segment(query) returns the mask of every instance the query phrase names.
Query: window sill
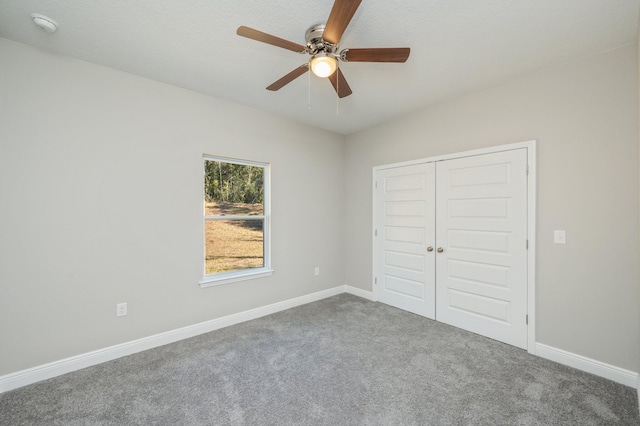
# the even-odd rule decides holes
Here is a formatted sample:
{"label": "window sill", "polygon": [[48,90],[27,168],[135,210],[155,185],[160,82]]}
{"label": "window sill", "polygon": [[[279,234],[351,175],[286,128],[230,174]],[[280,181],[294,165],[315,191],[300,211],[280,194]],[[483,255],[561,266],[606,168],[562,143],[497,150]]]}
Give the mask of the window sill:
{"label": "window sill", "polygon": [[201,288],[211,287],[225,284],[270,276],[272,275],[274,271],[269,269],[260,268],[260,269],[241,271],[236,271],[227,273],[223,273],[212,276],[203,277],[199,284]]}

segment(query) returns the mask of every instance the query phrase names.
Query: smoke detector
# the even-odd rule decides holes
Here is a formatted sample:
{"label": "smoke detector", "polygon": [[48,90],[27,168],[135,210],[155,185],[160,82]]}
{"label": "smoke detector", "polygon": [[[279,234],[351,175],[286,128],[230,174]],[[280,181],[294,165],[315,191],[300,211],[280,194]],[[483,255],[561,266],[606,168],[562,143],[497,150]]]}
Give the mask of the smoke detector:
{"label": "smoke detector", "polygon": [[31,18],[36,26],[49,33],[53,33],[57,30],[58,26],[57,22],[50,18],[46,16],[33,13],[35,14],[31,14]]}

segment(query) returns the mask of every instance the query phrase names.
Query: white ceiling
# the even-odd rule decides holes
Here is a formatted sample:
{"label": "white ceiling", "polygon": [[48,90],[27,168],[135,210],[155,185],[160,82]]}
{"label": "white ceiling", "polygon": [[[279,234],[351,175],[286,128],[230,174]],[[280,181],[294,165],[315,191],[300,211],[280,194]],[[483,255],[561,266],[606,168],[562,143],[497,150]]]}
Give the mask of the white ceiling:
{"label": "white ceiling", "polygon": [[[316,77],[302,76],[276,93],[264,88],[309,59],[305,56],[235,35],[238,26],[245,25],[304,45],[304,31],[313,24],[326,22],[334,0],[301,1],[297,0],[134,0],[0,0],[0,36],[52,52],[77,58],[282,115],[298,121],[344,134],[348,134],[438,102],[499,84],[524,73],[616,48],[636,41],[640,0],[363,0],[341,41],[340,47],[411,47],[411,55],[405,64],[344,63],[340,66],[354,94],[338,101],[331,84]],[[38,29],[30,19],[31,12],[47,15],[59,23],[59,30],[52,35]],[[307,105],[310,92],[311,110]]]}

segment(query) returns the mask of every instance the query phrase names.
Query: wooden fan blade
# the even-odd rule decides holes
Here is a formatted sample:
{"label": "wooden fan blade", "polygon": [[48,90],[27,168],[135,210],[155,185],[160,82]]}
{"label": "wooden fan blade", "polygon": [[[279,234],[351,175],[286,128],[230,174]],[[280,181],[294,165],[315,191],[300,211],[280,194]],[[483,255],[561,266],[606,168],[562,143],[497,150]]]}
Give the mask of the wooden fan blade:
{"label": "wooden fan blade", "polygon": [[342,98],[351,95],[352,91],[349,86],[343,74],[339,67],[336,72],[335,72],[330,76],[328,78],[331,82],[339,97]]}
{"label": "wooden fan blade", "polygon": [[348,62],[406,62],[410,53],[410,48],[362,48],[360,49],[344,49],[341,53],[341,59],[342,59]]}
{"label": "wooden fan blade", "polygon": [[324,30],[322,38],[326,41],[335,45],[338,44],[344,32],[354,15],[362,0],[335,0]]}
{"label": "wooden fan blade", "polygon": [[305,46],[268,34],[245,26],[240,26],[237,30],[238,35],[269,44],[286,49],[299,53],[305,52]]}
{"label": "wooden fan blade", "polygon": [[308,62],[295,69],[267,87],[266,89],[272,91],[276,91],[283,87],[308,71],[309,69]]}

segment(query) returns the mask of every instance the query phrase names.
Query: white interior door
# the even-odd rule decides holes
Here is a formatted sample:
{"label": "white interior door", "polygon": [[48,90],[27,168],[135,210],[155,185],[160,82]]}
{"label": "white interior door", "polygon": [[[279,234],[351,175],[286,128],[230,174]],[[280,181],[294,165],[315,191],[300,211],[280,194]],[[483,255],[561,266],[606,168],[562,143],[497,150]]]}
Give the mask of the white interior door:
{"label": "white interior door", "polygon": [[436,268],[436,320],[444,322],[522,348],[527,348],[527,178],[526,174],[527,156],[526,149],[507,151],[438,162],[436,168],[436,235],[437,239]]}
{"label": "white interior door", "polygon": [[376,288],[377,299],[384,303],[433,319],[435,315],[435,272],[434,268],[435,204],[434,192],[435,184],[435,167],[432,162],[416,165],[380,170],[375,173],[376,186],[374,201],[374,221],[376,228],[374,241]]}

